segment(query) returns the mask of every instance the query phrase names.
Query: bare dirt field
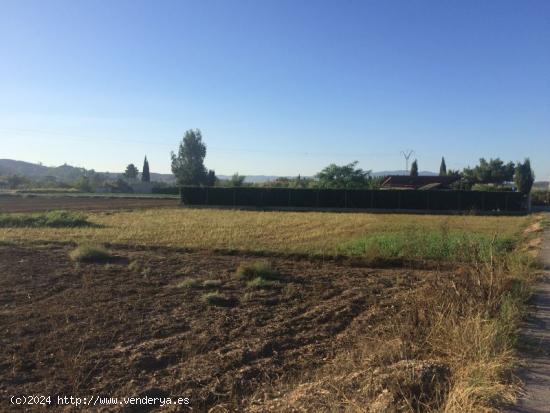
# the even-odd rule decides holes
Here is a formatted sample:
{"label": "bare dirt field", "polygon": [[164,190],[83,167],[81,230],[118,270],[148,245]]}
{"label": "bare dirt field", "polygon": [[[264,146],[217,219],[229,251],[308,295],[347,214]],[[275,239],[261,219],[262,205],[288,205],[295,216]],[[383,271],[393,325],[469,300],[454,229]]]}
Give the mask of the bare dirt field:
{"label": "bare dirt field", "polygon": [[[51,244],[33,247],[18,245],[0,246],[0,324],[3,330],[0,353],[0,392],[4,401],[11,394],[138,396],[148,395],[189,397],[194,411],[205,411],[217,405],[218,411],[242,411],[252,408],[252,399],[274,384],[304,378],[317,367],[344,351],[367,332],[372,335],[406,304],[403,296],[419,291],[441,274],[403,269],[375,269],[345,266],[338,263],[277,258],[273,262],[283,277],[275,287],[260,290],[247,288],[246,283],[233,277],[237,265],[254,257],[179,252],[167,249],[150,252],[131,249],[117,250],[114,260],[106,264],[76,264],[67,257],[71,246]],[[201,300],[204,293],[219,290],[233,301],[227,306],[210,306]],[[200,281],[211,280],[214,286],[184,287],[178,284],[191,277]],[[111,405],[95,411],[117,411]]]}
{"label": "bare dirt field", "polygon": [[[514,359],[515,334],[530,276],[530,259],[522,245],[532,245],[543,225],[529,217],[424,216],[407,215],[267,212],[138,207],[85,213],[2,214],[0,232],[0,411],[17,411],[9,402],[11,395],[47,395],[54,399],[50,411],[171,411],[226,412],[475,413],[514,401],[516,388],[509,378]],[[56,405],[58,395],[86,398],[163,397],[189,397],[189,406],[132,406],[106,400],[92,408]],[[263,260],[271,263],[243,278],[242,266]],[[99,202],[156,202],[160,200],[106,199]],[[43,411],[43,406],[26,406],[18,411]],[[86,253],[93,254],[93,263],[83,263]],[[66,210],[72,199],[59,198]],[[86,207],[94,207],[95,199],[86,198]]]}
{"label": "bare dirt field", "polygon": [[91,197],[59,196],[48,197],[44,196],[32,196],[28,197],[20,196],[0,196],[0,213],[15,212],[37,212],[64,209],[65,210],[82,210],[95,211],[113,209],[128,209],[158,207],[173,207],[178,205],[179,200],[175,199],[150,198],[102,197]]}

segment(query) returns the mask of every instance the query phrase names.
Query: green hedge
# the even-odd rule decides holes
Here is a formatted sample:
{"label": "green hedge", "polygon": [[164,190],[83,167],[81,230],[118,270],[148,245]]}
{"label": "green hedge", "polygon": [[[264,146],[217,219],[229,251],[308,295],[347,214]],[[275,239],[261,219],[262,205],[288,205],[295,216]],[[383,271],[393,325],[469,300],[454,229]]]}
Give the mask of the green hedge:
{"label": "green hedge", "polygon": [[381,209],[481,211],[499,211],[518,212],[526,210],[525,196],[516,192],[501,192],[434,190],[429,191],[417,190],[365,190],[319,189],[270,188],[256,188],[196,187],[187,186],[181,188],[181,200],[184,205],[199,205],[271,208],[283,207],[288,208],[331,208],[354,209]]}

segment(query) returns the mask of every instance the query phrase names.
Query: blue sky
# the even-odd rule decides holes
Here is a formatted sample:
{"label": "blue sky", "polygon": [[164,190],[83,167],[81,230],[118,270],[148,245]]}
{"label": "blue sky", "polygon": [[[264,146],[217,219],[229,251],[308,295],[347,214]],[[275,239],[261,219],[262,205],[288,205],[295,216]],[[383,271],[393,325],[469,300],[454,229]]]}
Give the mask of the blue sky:
{"label": "blue sky", "polygon": [[495,157],[515,161],[530,157],[538,179],[550,179],[550,0],[490,0],[268,1],[152,1],[52,1],[0,0],[0,157],[57,165],[65,162],[102,171],[121,171],[131,161],[139,167],[146,153],[153,172],[170,172],[169,150],[175,150],[186,128],[201,128],[207,147],[206,165],[220,174],[312,175],[331,162],[347,163],[357,159],[361,168],[376,170],[403,169],[404,163],[400,150],[414,148],[421,170],[438,170],[442,155],[451,169],[475,164],[480,157]]}

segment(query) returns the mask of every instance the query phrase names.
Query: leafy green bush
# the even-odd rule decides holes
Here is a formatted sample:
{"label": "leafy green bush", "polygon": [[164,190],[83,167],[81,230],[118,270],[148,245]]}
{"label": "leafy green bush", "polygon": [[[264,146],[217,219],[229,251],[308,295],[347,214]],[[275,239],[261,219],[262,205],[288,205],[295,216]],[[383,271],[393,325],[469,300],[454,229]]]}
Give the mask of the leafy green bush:
{"label": "leafy green bush", "polygon": [[496,192],[513,191],[513,187],[511,185],[503,184],[495,184],[477,183],[472,186],[471,190],[476,191]]}
{"label": "leafy green bush", "polygon": [[85,245],[80,245],[69,254],[70,257],[73,261],[90,263],[95,262],[103,262],[107,261],[112,257],[110,252],[102,246],[96,245],[87,244]]}
{"label": "leafy green bush", "polygon": [[53,227],[57,228],[68,227],[75,227],[92,226],[93,224],[88,221],[85,216],[77,213],[66,211],[51,211],[46,213],[28,214],[0,214],[0,227]]}

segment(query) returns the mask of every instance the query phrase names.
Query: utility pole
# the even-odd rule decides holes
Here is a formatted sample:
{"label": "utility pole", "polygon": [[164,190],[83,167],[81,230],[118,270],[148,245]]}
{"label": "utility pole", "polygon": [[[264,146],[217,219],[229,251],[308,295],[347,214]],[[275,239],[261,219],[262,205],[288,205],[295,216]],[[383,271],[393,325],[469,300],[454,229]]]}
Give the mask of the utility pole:
{"label": "utility pole", "polygon": [[409,149],[408,149],[404,151],[401,151],[401,153],[404,157],[406,162],[406,171],[409,172],[409,159],[412,155],[414,152],[413,150]]}

